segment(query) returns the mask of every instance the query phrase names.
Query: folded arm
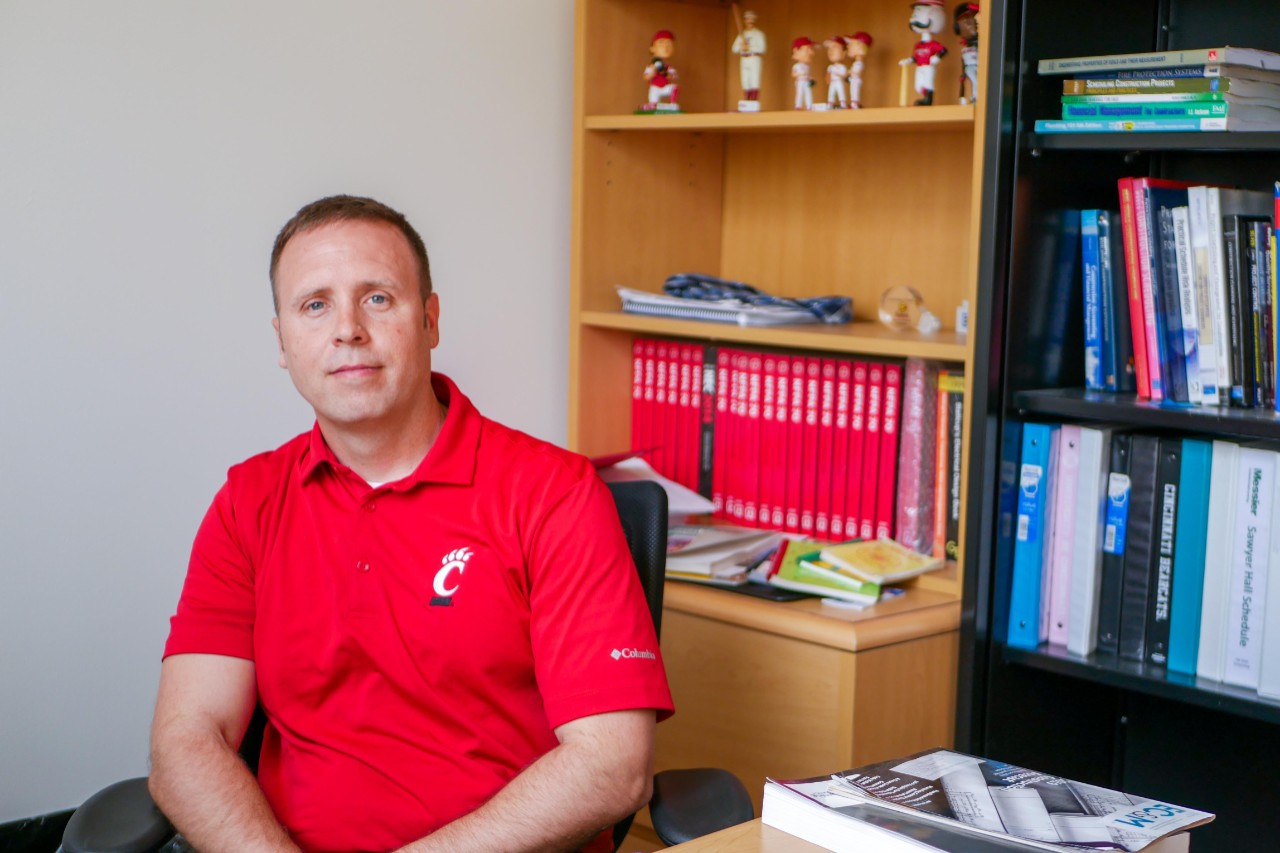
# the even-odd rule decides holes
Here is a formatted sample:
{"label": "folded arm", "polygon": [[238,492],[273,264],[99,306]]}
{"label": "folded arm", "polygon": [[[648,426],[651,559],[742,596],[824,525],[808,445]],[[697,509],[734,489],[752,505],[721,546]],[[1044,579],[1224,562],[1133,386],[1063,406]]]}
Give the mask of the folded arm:
{"label": "folded arm", "polygon": [[204,853],[223,851],[298,851],[274,816],[257,783],[236,752],[256,703],[255,665],[252,661],[219,655],[181,654],[167,657],[162,666],[159,693],[152,727],[150,791],[157,805],[193,846]]}
{"label": "folded arm", "polygon": [[554,729],[560,744],[529,766],[482,807],[401,850],[405,853],[433,853],[437,851],[534,851],[575,849],[647,803],[651,789],[655,712],[645,709],[604,713],[572,721]]}

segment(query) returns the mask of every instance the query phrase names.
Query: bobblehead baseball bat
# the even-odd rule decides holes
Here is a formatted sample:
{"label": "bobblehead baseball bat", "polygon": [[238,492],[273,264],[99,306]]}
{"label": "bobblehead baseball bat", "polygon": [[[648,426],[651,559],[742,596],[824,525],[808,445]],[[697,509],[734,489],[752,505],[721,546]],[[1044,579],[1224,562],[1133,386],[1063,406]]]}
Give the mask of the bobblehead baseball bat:
{"label": "bobblehead baseball bat", "polygon": [[731,4],[731,6],[738,35],[741,36],[743,33],[743,22],[737,2]]}
{"label": "bobblehead baseball bat", "polygon": [[908,106],[908,66],[905,64],[900,64],[899,106]]}

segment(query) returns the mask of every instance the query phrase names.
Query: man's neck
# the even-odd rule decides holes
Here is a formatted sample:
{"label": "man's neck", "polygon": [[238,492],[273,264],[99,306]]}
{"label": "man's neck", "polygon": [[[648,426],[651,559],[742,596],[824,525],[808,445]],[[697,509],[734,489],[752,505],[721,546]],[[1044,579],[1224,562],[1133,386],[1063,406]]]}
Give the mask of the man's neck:
{"label": "man's neck", "polygon": [[423,400],[423,405],[395,424],[380,423],[355,425],[333,423],[320,419],[320,429],[328,446],[338,460],[368,482],[387,483],[399,480],[416,470],[432,447],[443,426],[447,409],[433,394]]}

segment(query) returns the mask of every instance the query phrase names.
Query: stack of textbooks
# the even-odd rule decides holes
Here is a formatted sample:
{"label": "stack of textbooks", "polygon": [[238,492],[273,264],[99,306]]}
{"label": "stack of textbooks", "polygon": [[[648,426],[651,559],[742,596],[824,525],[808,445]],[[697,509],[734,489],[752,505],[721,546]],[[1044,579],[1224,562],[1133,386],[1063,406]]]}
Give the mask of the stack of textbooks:
{"label": "stack of textbooks", "polygon": [[1280,54],[1248,48],[1224,47],[1193,50],[1175,50],[1152,53],[1107,55],[1040,60],[1038,70],[1041,75],[1074,75],[1063,81],[1061,118],[1038,120],[1034,129],[1039,133],[1230,131],[1280,131]]}
{"label": "stack of textbooks", "polygon": [[1107,427],[1029,423],[1022,426],[1020,474],[1001,497],[1003,512],[1016,514],[1006,642],[1012,647],[1039,649],[1044,642],[1078,656],[1108,656],[1253,691],[1266,698],[1280,699],[1280,452],[1273,447],[1122,431]]}
{"label": "stack of textbooks", "polygon": [[1232,189],[1157,178],[1121,178],[1118,210],[1088,209],[1080,211],[1080,255],[1085,327],[1085,385],[1090,390],[1135,391],[1141,399],[1198,406],[1276,407],[1277,359],[1275,218],[1280,209],[1280,183],[1271,191]]}
{"label": "stack of textbooks", "polygon": [[943,558],[922,555],[890,539],[828,543],[807,539],[786,540],[778,549],[768,572],[768,582],[782,588],[837,600],[856,607],[863,607],[902,593],[901,588],[893,586],[945,565]]}
{"label": "stack of textbooks", "polygon": [[641,338],[633,341],[631,448],[641,452],[657,472],[712,499],[715,517],[738,526],[783,531],[824,541],[894,537],[920,552],[954,558],[959,548],[960,471],[964,414],[964,375],[939,363],[910,358],[905,362],[858,360]]}
{"label": "stack of textbooks", "polygon": [[1186,830],[1213,821],[1213,814],[1146,797],[1132,795],[1004,763],[941,749],[933,749],[900,759],[891,760],[824,777],[787,781],[767,779],[764,792],[762,822],[836,853],[946,851],[969,853],[1000,853],[1031,850],[1065,853],[1072,850],[1181,853],[1190,849]]}

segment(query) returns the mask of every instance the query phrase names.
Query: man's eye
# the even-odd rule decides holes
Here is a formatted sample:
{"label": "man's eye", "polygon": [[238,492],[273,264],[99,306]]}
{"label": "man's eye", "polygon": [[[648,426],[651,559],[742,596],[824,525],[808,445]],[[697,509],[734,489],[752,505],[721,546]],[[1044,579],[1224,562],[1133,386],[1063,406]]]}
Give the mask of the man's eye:
{"label": "man's eye", "polygon": [[316,312],[323,309],[325,304],[321,301],[317,300],[313,300],[305,304],[305,310],[309,312]]}
{"label": "man's eye", "polygon": [[372,294],[369,300],[375,304],[385,304],[387,301],[387,297],[382,294]]}

